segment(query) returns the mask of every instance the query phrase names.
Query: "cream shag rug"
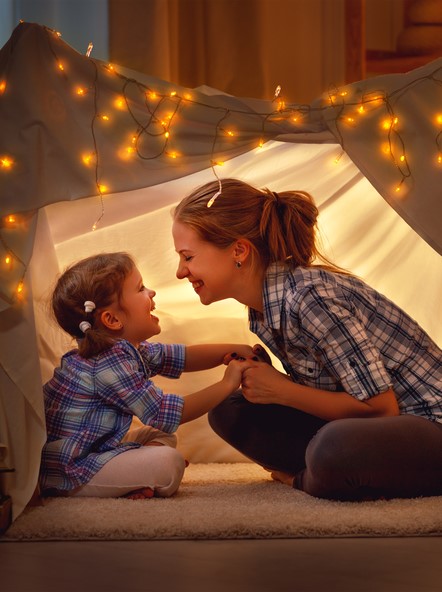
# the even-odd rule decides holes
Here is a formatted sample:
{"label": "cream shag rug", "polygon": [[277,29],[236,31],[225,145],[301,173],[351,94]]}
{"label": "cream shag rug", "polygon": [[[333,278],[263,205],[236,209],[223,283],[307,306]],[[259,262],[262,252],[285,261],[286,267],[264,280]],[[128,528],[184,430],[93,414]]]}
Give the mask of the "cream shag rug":
{"label": "cream shag rug", "polygon": [[264,470],[251,463],[217,464],[194,464],[188,467],[179,490],[173,498],[144,500],[79,498],[54,498],[46,500],[44,505],[31,508],[18,517],[3,537],[3,541],[22,540],[125,540],[291,538],[359,536],[377,537],[435,535],[442,535],[442,497],[368,502],[336,502],[314,498],[272,480]]}

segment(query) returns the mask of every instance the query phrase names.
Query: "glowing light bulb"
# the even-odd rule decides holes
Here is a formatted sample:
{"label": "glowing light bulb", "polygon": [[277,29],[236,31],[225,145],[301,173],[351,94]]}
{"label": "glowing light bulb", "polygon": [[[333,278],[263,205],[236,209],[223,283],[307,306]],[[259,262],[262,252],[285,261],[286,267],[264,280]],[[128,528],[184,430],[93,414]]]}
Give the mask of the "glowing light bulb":
{"label": "glowing light bulb", "polygon": [[104,121],[109,121],[110,119],[108,115],[104,114],[103,114],[99,117]]}
{"label": "glowing light bulb", "polygon": [[6,83],[4,80],[0,82],[0,94],[3,94],[6,88]]}
{"label": "glowing light bulb", "polygon": [[102,194],[108,192],[108,186],[107,186],[104,184],[98,184],[98,189],[101,195]]}
{"label": "glowing light bulb", "polygon": [[118,151],[118,156],[123,160],[127,160],[134,156],[136,153],[136,149],[131,145],[132,146],[127,146]]}
{"label": "glowing light bulb", "polygon": [[114,102],[114,106],[118,109],[122,110],[123,109],[126,107],[126,103],[124,98],[122,97],[118,97]]}
{"label": "glowing light bulb", "polygon": [[259,149],[263,148],[264,142],[264,140],[262,139],[259,140],[258,148],[261,148]]}
{"label": "glowing light bulb", "polygon": [[64,66],[62,62],[58,62],[58,68],[62,71],[64,71]]}
{"label": "glowing light bulb", "polygon": [[167,130],[164,134],[166,138],[169,138],[170,136],[170,132],[168,131]]}
{"label": "glowing light bulb", "polygon": [[226,132],[228,136],[232,137],[236,135],[235,134],[233,131],[230,130],[226,130],[228,131]]}
{"label": "glowing light bulb", "polygon": [[402,178],[400,182],[395,188],[395,192],[397,193],[401,192],[404,180],[404,178]]}
{"label": "glowing light bulb", "polygon": [[171,97],[173,97],[177,95],[177,92],[176,91],[172,91],[170,94]]}
{"label": "glowing light bulb", "polygon": [[11,264],[12,260],[11,256],[8,253],[5,257],[5,264],[9,266]]}
{"label": "glowing light bulb", "polygon": [[86,90],[85,89],[81,87],[77,87],[76,90],[76,94],[80,96],[84,96],[86,94]]}
{"label": "glowing light bulb", "polygon": [[1,168],[6,169],[10,169],[13,165],[14,164],[12,159],[10,157],[6,156],[2,156],[1,158],[0,156],[0,162]]}
{"label": "glowing light bulb", "polygon": [[344,153],[342,152],[337,156],[336,156],[334,160],[334,164],[338,164],[340,161]]}
{"label": "glowing light bulb", "polygon": [[9,215],[5,218],[5,222],[9,225],[12,225],[16,223],[16,217],[13,215]]}
{"label": "glowing light bulb", "polygon": [[21,295],[23,292],[24,286],[23,281],[20,281],[18,285],[16,290],[18,295]]}
{"label": "glowing light bulb", "polygon": [[401,161],[399,162],[405,162],[406,158],[405,159],[405,155],[401,155],[399,160]]}
{"label": "glowing light bulb", "polygon": [[357,110],[359,114],[361,114],[365,113],[365,109],[364,105],[360,105]]}
{"label": "glowing light bulb", "polygon": [[157,98],[157,93],[155,91],[151,91],[146,93],[146,97],[149,99],[154,100]]}
{"label": "glowing light bulb", "polygon": [[87,166],[88,166],[92,163],[94,158],[94,154],[92,153],[86,153],[88,154],[83,154],[81,158],[82,158],[83,163]]}
{"label": "glowing light bulb", "polygon": [[177,159],[179,156],[180,155],[176,152],[167,152],[166,155],[173,159]]}
{"label": "glowing light bulb", "polygon": [[439,153],[437,156],[437,162],[438,164],[442,164],[442,153]]}

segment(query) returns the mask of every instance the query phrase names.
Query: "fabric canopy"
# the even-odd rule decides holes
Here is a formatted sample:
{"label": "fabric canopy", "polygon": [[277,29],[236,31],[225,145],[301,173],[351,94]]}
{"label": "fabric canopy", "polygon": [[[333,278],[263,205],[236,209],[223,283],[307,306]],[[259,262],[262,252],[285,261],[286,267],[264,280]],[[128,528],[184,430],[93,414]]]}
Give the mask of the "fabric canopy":
{"label": "fabric canopy", "polygon": [[[15,517],[20,513],[35,488],[45,431],[41,387],[69,343],[49,322],[45,302],[56,273],[72,260],[103,250],[128,250],[134,253],[151,286],[161,292],[165,323],[161,339],[182,342],[253,340],[245,328],[244,310],[229,302],[204,309],[174,277],[174,254],[170,236],[170,208],[191,188],[216,177],[236,176],[271,189],[300,188],[310,191],[317,198],[331,258],[373,283],[418,319],[436,340],[442,338],[433,320],[441,310],[442,281],[439,255],[442,251],[442,163],[438,163],[442,125],[442,59],[404,75],[383,76],[328,91],[311,105],[288,105],[277,92],[273,101],[237,98],[209,88],[187,89],[80,55],[51,30],[36,24],[21,23],[0,53],[0,302],[0,390],[0,462],[16,472],[7,474],[5,489],[13,496]],[[186,457],[213,461],[192,449]],[[416,300],[416,290],[426,289],[425,303]],[[195,390],[195,377],[180,392]],[[215,460],[230,458],[227,452],[215,453]],[[194,428],[188,426],[182,432],[186,438]],[[203,429],[205,445],[212,438]]]}
{"label": "fabric canopy", "polygon": [[9,306],[15,299],[15,287],[23,278],[31,255],[35,225],[34,213],[38,208],[51,203],[151,186],[201,170],[250,150],[270,139],[291,142],[338,142],[371,183],[396,211],[435,249],[442,253],[441,211],[442,205],[442,58],[410,73],[378,77],[329,91],[311,105],[287,105],[281,95],[270,101],[237,98],[214,91],[209,95],[199,90],[182,88],[167,82],[120,69],[80,54],[64,42],[57,33],[40,25],[20,22],[0,54],[0,165],[1,217],[21,213],[20,223],[2,224],[0,250],[15,260],[13,267],[1,276],[3,308]]}

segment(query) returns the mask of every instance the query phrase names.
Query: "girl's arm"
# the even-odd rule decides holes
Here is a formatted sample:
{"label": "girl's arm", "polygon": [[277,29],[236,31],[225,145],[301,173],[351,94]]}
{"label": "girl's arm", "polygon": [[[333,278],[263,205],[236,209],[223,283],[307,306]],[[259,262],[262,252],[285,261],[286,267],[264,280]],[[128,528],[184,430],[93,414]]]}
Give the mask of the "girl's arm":
{"label": "girl's arm", "polygon": [[263,404],[274,403],[284,405],[295,408],[328,421],[342,418],[355,417],[375,417],[399,415],[399,409],[395,395],[392,388],[365,401],[360,401],[349,394],[344,392],[335,392],[317,389],[292,382],[286,375],[263,363],[251,363],[250,367],[246,369],[243,376],[242,387],[243,394],[250,402]]}
{"label": "girl's arm", "polygon": [[251,363],[245,360],[241,361],[232,360],[228,365],[223,377],[220,381],[206,388],[194,393],[188,395],[184,397],[184,404],[181,421],[180,423],[185,423],[201,416],[220,403],[228,396],[239,388],[243,371]]}
{"label": "girl's arm", "polygon": [[218,366],[227,362],[226,356],[230,356],[232,352],[237,354],[237,357],[249,358],[255,355],[252,346],[241,344],[202,344],[200,345],[186,346],[186,355],[184,371],[196,371],[209,369]]}

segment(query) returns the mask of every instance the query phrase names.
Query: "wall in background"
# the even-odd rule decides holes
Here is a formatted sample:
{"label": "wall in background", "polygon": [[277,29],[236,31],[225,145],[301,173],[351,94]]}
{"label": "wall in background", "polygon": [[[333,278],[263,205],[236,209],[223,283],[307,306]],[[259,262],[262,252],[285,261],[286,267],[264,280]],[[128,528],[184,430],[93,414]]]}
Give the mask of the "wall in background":
{"label": "wall in background", "polygon": [[108,0],[0,0],[0,48],[6,43],[14,29],[18,24],[20,20],[37,23],[59,31],[64,41],[70,45],[80,53],[86,53],[89,43],[93,43],[93,57],[104,60],[109,60],[108,17]]}

